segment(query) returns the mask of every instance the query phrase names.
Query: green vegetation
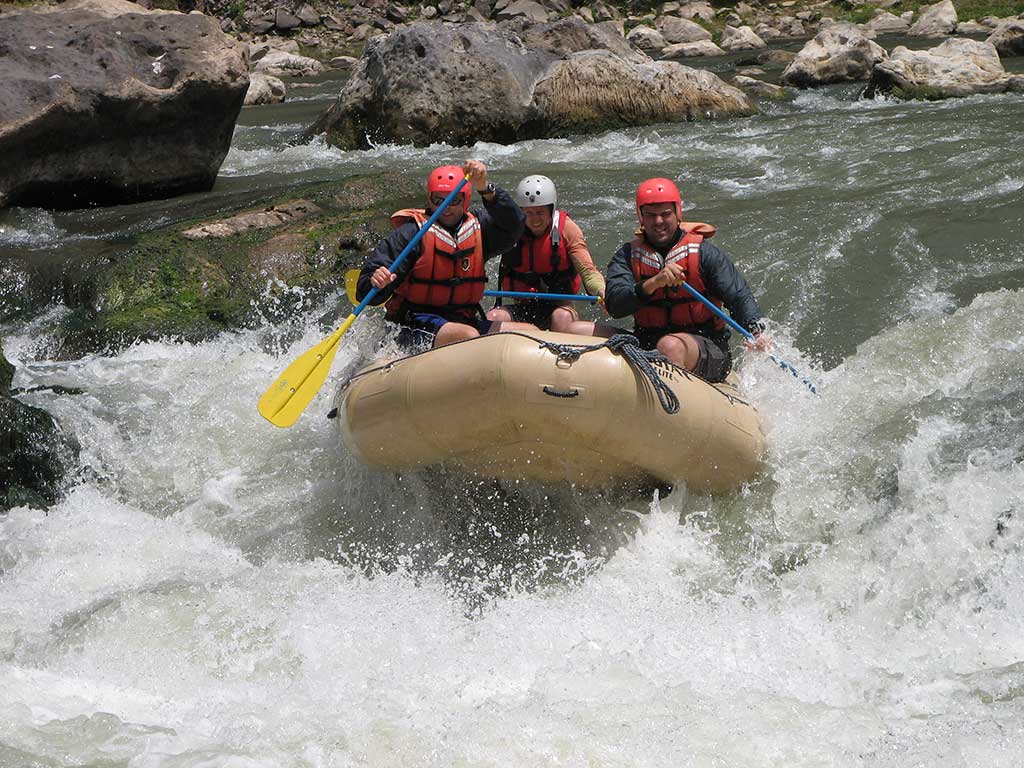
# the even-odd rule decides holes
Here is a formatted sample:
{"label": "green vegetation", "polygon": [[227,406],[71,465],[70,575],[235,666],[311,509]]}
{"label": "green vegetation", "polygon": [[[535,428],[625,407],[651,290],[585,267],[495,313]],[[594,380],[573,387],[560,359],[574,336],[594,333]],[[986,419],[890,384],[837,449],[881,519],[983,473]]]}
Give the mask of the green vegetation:
{"label": "green vegetation", "polygon": [[248,230],[226,238],[188,239],[181,232],[203,221],[182,222],[141,236],[120,253],[112,265],[100,267],[84,278],[91,284],[92,299],[63,320],[61,328],[61,353],[70,354],[99,349],[114,349],[137,340],[170,337],[197,340],[231,329],[244,327],[268,318],[279,321],[291,315],[301,302],[307,305],[342,285],[345,270],[361,264],[369,248],[390,229],[389,213],[419,201],[418,184],[390,173],[298,187],[285,197],[267,200],[252,211],[300,199],[312,201],[320,211],[275,227]]}

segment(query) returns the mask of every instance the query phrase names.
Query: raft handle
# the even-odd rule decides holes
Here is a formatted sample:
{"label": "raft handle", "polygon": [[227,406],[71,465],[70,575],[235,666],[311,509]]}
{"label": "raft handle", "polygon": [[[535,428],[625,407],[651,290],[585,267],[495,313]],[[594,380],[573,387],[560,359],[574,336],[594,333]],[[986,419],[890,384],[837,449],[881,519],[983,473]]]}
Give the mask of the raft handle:
{"label": "raft handle", "polygon": [[554,397],[565,398],[573,398],[580,395],[580,391],[574,388],[567,392],[561,392],[548,385],[545,385],[542,391],[546,394]]}

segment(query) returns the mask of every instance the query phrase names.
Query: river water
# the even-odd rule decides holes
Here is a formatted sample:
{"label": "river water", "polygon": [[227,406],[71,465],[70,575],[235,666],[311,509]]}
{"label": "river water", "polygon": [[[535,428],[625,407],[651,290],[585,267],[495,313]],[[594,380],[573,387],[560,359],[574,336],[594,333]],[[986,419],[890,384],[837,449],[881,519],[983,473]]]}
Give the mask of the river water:
{"label": "river water", "polygon": [[[50,411],[83,444],[81,481],[64,501],[45,511],[19,508],[0,518],[0,766],[261,768],[275,766],[1019,766],[1024,760],[1024,310],[1024,96],[988,96],[915,105],[856,100],[856,87],[813,90],[750,119],[638,129],[579,139],[346,152],[291,141],[337,87],[328,80],[281,106],[245,110],[214,192],[143,205],[84,212],[8,211],[0,215],[0,253],[7,262],[63,260],[171,221],[238,207],[296,182],[397,169],[419,178],[433,165],[475,155],[508,187],[528,172],[550,174],[602,267],[633,228],[632,194],[638,181],[654,174],[678,178],[691,219],[713,222],[771,318],[779,353],[818,385],[817,398],[763,357],[740,356],[740,380],[763,414],[769,449],[766,474],[737,495],[713,499],[684,493],[638,497],[483,482],[438,472],[393,475],[362,468],[338,446],[327,387],[292,430],[275,430],[258,416],[254,402],[285,365],[323,337],[323,306],[310,308],[304,336],[278,355],[265,352],[270,328],[234,333],[201,344],[145,343],[113,355],[52,362],[38,352],[49,316],[2,327],[5,353],[17,366],[22,399]],[[351,366],[380,338],[380,317],[366,316],[344,340],[335,371]]]}

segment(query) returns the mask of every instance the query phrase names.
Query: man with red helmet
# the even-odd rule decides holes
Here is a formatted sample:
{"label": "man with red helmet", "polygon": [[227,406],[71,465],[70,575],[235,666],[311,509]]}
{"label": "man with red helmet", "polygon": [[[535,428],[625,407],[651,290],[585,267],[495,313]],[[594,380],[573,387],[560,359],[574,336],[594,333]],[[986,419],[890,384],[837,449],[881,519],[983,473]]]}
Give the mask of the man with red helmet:
{"label": "man with red helmet", "polygon": [[712,225],[682,221],[682,202],[677,186],[670,179],[654,178],[639,184],[636,195],[636,207],[640,228],[635,239],[619,247],[607,270],[606,307],[612,317],[634,316],[634,333],[646,349],[656,349],[673,362],[712,382],[723,380],[731,368],[732,361],[728,343],[730,333],[724,322],[681,285],[686,282],[720,308],[724,306],[738,324],[750,330],[756,338],[749,346],[762,350],[768,347],[769,339],[760,334],[764,327],[763,315],[747,283],[727,254],[708,241],[717,231]]}
{"label": "man with red helmet", "polygon": [[[535,328],[528,324],[491,322],[485,318],[480,304],[487,281],[485,261],[501,253],[517,241],[523,230],[524,215],[507,192],[489,183],[486,166],[478,160],[468,160],[463,167],[443,166],[432,170],[427,181],[427,209],[402,209],[391,216],[393,231],[377,245],[361,270],[356,293],[360,301],[373,287],[379,289],[373,304],[386,303],[386,318],[405,327],[398,338],[404,344],[429,340],[434,347],[504,329]],[[470,178],[458,197],[453,200],[393,273],[388,268],[432,214],[465,175]],[[472,187],[480,193],[485,208],[473,212],[469,210]]]}

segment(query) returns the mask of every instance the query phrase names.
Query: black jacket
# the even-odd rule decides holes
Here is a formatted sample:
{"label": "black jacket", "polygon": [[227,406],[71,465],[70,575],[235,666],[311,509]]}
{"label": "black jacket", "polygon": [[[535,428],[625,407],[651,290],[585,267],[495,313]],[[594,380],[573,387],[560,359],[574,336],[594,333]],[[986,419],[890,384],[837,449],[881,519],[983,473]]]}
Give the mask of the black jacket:
{"label": "black jacket", "polygon": [[[471,211],[480,220],[484,258],[489,259],[502,253],[520,239],[525,223],[525,215],[505,190],[496,187],[493,199],[489,204],[484,201],[484,208]],[[380,267],[389,267],[418,232],[419,228],[415,222],[408,222],[395,229],[379,242],[361,269],[356,292],[357,299],[361,301],[372,288],[370,280],[374,272]],[[397,279],[378,292],[371,303],[377,306],[387,301],[412,270],[422,251],[422,239],[413,248],[396,270]]]}
{"label": "black jacket", "polygon": [[[705,286],[705,296],[711,300],[721,300],[731,316],[738,324],[757,334],[761,330],[758,321],[763,315],[746,281],[737,269],[729,255],[707,240],[701,243],[699,262],[700,274]],[[641,283],[635,279],[630,264],[631,243],[624,243],[615,254],[607,267],[605,304],[610,316],[619,318],[631,315],[652,300],[641,291]],[[712,324],[708,323],[687,331],[718,339],[728,339],[729,331],[715,331]],[[682,235],[681,229],[675,241],[666,248],[657,250],[664,256]]]}

